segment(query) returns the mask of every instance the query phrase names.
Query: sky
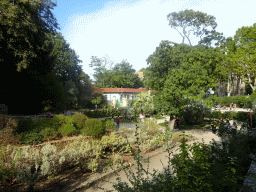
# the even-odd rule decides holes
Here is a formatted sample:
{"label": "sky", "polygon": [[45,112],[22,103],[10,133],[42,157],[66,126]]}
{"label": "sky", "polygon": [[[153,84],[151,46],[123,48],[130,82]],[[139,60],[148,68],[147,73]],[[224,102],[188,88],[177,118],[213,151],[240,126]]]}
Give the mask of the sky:
{"label": "sky", "polygon": [[[244,26],[252,26],[256,21],[256,12],[255,14],[256,1],[254,0],[197,0],[119,0],[113,1],[105,0],[51,0],[58,5],[51,10],[54,16],[59,24],[60,30],[56,30],[62,33],[65,39],[72,49],[74,49],[82,63],[78,64],[82,66],[83,71],[93,79],[94,70],[88,66],[91,61],[91,56],[95,56],[98,58],[106,57],[115,64],[125,60],[130,63],[136,71],[148,67],[146,60],[156,49],[162,40],[172,41],[178,43],[182,43],[182,37],[176,30],[171,28],[167,19],[169,13],[182,11],[186,9],[191,9],[205,13],[214,16],[218,25],[216,31],[220,32],[226,37],[233,37],[238,29]],[[196,45],[200,39],[192,38],[191,45]],[[184,42],[188,44],[188,40]]]}

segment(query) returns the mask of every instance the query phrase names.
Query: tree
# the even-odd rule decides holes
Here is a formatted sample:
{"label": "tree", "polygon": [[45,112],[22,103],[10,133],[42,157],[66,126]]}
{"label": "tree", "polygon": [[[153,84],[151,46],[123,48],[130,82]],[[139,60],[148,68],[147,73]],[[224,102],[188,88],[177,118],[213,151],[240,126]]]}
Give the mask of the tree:
{"label": "tree", "polygon": [[79,93],[78,96],[78,105],[83,108],[86,108],[92,99],[93,89],[93,88],[89,75],[88,75],[83,72],[82,72],[79,77],[80,80],[78,86]]}
{"label": "tree", "polygon": [[104,60],[96,57],[92,56],[92,60],[90,64],[90,67],[94,67],[95,72],[94,76],[96,80],[95,83],[101,88],[117,87],[136,88],[144,86],[138,75],[134,74],[136,70],[132,68],[131,64],[125,60],[124,60],[120,63],[116,64],[112,70],[113,61],[112,63],[111,61],[107,69],[107,60],[105,56]]}
{"label": "tree", "polygon": [[145,79],[147,79],[147,83],[150,88],[151,89],[158,90],[163,88],[167,77],[171,74],[170,71],[171,70],[180,66],[180,64],[185,58],[185,54],[191,51],[191,47],[185,44],[178,44],[174,42],[166,41],[162,41],[156,49],[154,53],[149,56],[146,61],[149,66],[148,71],[145,75]]}
{"label": "tree", "polygon": [[106,77],[105,77],[107,70],[111,70],[113,62],[112,61],[110,62],[106,61],[108,60],[107,54],[104,58],[100,59],[95,56],[92,56],[91,59],[91,64],[90,62],[89,67],[94,67],[95,72],[94,76],[96,84],[100,87],[100,88],[105,87],[105,81]]}
{"label": "tree", "polygon": [[138,88],[143,86],[143,83],[135,72],[136,70],[132,68],[132,65],[126,60],[124,60],[120,63],[116,64],[114,68],[113,69],[113,85],[114,87],[133,88]]}
{"label": "tree", "polygon": [[131,109],[132,107],[135,111],[135,113],[139,113],[142,109],[143,110],[145,114],[150,114],[151,111],[154,110],[153,97],[151,94],[142,92],[140,93],[139,93],[137,98],[135,98],[132,102]]}
{"label": "tree", "polygon": [[218,63],[222,62],[223,58],[223,55],[220,51],[220,49],[209,48],[204,46],[195,46],[191,47],[191,51],[185,53],[184,58],[180,63],[178,67],[174,67],[170,69],[169,74],[161,87],[155,86],[157,94],[154,99],[155,109],[169,115],[174,114],[179,114],[183,107],[183,106],[188,104],[189,100],[197,100],[201,97],[198,96],[203,92],[206,92],[210,87],[214,90],[218,85],[217,81],[219,77]]}
{"label": "tree", "polygon": [[256,89],[256,84],[255,80],[256,76],[256,22],[253,26],[239,28],[236,32],[235,36],[229,41],[227,46],[225,50],[226,50],[228,59],[226,61],[222,66],[223,71],[225,67],[226,74],[232,74],[236,75],[242,79],[245,82],[249,84],[253,91]]}
{"label": "tree", "polygon": [[[0,3],[0,53],[1,71],[5,71],[5,75],[1,75],[0,79],[3,84],[0,89],[1,101],[7,105],[10,113],[21,113],[25,114],[38,113],[47,105],[45,101],[50,98],[51,92],[57,98],[56,92],[59,87],[54,87],[50,92],[46,90],[45,84],[43,82],[44,78],[51,72],[54,61],[54,57],[49,56],[52,49],[51,45],[44,47],[44,43],[47,38],[46,34],[53,33],[54,35],[57,24],[49,9],[52,9],[52,6],[57,6],[49,1],[27,1],[23,0],[19,1],[12,1],[2,0]],[[51,84],[58,86],[55,82],[55,78],[51,78],[51,82],[47,81]],[[6,81],[6,76],[12,78],[12,81]],[[51,103],[55,103],[53,97]],[[16,98],[11,97],[9,96],[16,96]],[[14,84],[10,82],[15,82]]]}
{"label": "tree", "polygon": [[[185,39],[186,38],[189,42],[189,43],[191,47],[191,42],[189,36],[191,31],[193,31],[195,36],[200,38],[201,41],[203,35],[207,35],[208,31],[207,32],[207,27],[211,27],[213,30],[217,27],[217,23],[215,21],[215,17],[198,11],[196,12],[191,9],[192,10],[186,10],[178,12],[173,12],[167,15],[167,19],[169,20],[169,25],[173,28],[179,32],[183,39],[182,43],[184,43]],[[181,27],[182,28],[182,32],[178,31],[177,27]]]}
{"label": "tree", "polygon": [[223,35],[223,33],[216,32],[216,30],[208,31],[208,29],[206,33],[209,35],[207,35],[202,39],[200,40],[198,44],[205,45],[211,47],[213,47],[213,42],[215,46],[219,47],[223,44],[225,43],[226,39]]}
{"label": "tree", "polygon": [[57,28],[59,30],[58,24],[50,11],[56,4],[49,1],[38,1],[40,0],[32,1],[25,1],[27,0],[16,1],[2,0],[0,3],[0,62],[8,63],[9,58],[14,58],[15,63],[17,67],[17,71],[21,71],[22,67],[25,70],[30,63],[32,58],[35,58],[40,52],[41,47],[44,42],[46,33],[55,33]]}

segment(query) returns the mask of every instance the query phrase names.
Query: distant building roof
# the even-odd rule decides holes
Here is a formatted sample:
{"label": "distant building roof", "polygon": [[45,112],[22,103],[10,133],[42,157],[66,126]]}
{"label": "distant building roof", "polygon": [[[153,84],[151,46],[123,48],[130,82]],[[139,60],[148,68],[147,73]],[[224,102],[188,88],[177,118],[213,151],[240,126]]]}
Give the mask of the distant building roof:
{"label": "distant building roof", "polygon": [[[138,89],[132,88],[100,88],[103,92],[104,93],[136,93],[147,92],[150,91],[143,88],[136,88]],[[153,91],[149,90],[152,92],[156,92],[153,90]]]}

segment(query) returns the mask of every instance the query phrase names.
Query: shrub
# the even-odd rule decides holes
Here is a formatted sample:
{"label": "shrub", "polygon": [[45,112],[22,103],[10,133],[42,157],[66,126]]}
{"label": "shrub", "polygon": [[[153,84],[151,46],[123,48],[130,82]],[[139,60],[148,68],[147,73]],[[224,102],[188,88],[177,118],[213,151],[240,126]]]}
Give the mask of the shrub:
{"label": "shrub", "polygon": [[99,136],[104,134],[105,132],[105,128],[102,122],[102,121],[94,119],[88,119],[85,123],[84,128],[82,128],[81,133],[84,135],[95,137],[99,137]]}
{"label": "shrub", "polygon": [[43,129],[42,129],[40,133],[41,134],[43,138],[42,137],[42,141],[47,141],[52,140],[59,139],[63,136],[61,134],[56,131],[52,128],[48,127],[47,127]]}
{"label": "shrub", "polygon": [[88,165],[88,167],[92,172],[96,172],[97,171],[98,165],[97,159],[91,159]]}
{"label": "shrub", "polygon": [[43,118],[41,118],[37,119],[34,123],[35,129],[40,130],[46,127],[51,127],[55,128],[54,126],[54,122],[52,120],[48,120]]}
{"label": "shrub", "polygon": [[197,123],[202,122],[203,118],[204,109],[202,104],[191,100],[190,105],[189,105],[183,108],[183,109],[180,113],[180,120],[186,124],[187,125],[192,125]]}
{"label": "shrub", "polygon": [[41,134],[34,131],[29,131],[31,132],[22,132],[20,135],[20,139],[21,143],[24,143],[28,145],[34,145],[34,144],[36,145],[42,143],[43,139],[43,136]]}
{"label": "shrub", "polygon": [[72,116],[73,120],[73,123],[76,128],[77,129],[79,130],[83,128],[85,123],[85,122],[88,118],[87,116],[81,113],[77,113]]}
{"label": "shrub", "polygon": [[32,119],[30,118],[26,118],[22,119],[19,119],[18,123],[18,127],[16,131],[17,133],[28,132],[33,130],[34,128],[34,123]]}
{"label": "shrub", "polygon": [[110,127],[110,128],[114,129],[115,126],[113,121],[112,121],[108,119],[105,124],[106,127]]}
{"label": "shrub", "polygon": [[144,119],[146,120],[144,122],[139,124],[139,126],[141,130],[141,132],[146,133],[144,134],[152,136],[157,135],[155,134],[162,132],[160,131],[160,127],[156,122],[156,121],[148,119]]}
{"label": "shrub", "polygon": [[71,124],[63,124],[59,129],[59,131],[62,135],[67,136],[73,136],[71,135],[75,134],[76,130],[74,126]]}

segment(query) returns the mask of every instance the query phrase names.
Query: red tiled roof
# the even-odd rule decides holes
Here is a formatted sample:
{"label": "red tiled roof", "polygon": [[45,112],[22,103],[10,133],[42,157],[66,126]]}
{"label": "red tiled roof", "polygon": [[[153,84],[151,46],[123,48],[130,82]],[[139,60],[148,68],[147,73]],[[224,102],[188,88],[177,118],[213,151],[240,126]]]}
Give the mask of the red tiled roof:
{"label": "red tiled roof", "polygon": [[[136,89],[134,88],[100,88],[103,92],[104,93],[120,93],[118,92],[122,93],[120,92],[129,93],[137,93],[144,92],[148,92],[148,90],[141,88]],[[151,91],[154,92],[154,91],[155,90]]]}

